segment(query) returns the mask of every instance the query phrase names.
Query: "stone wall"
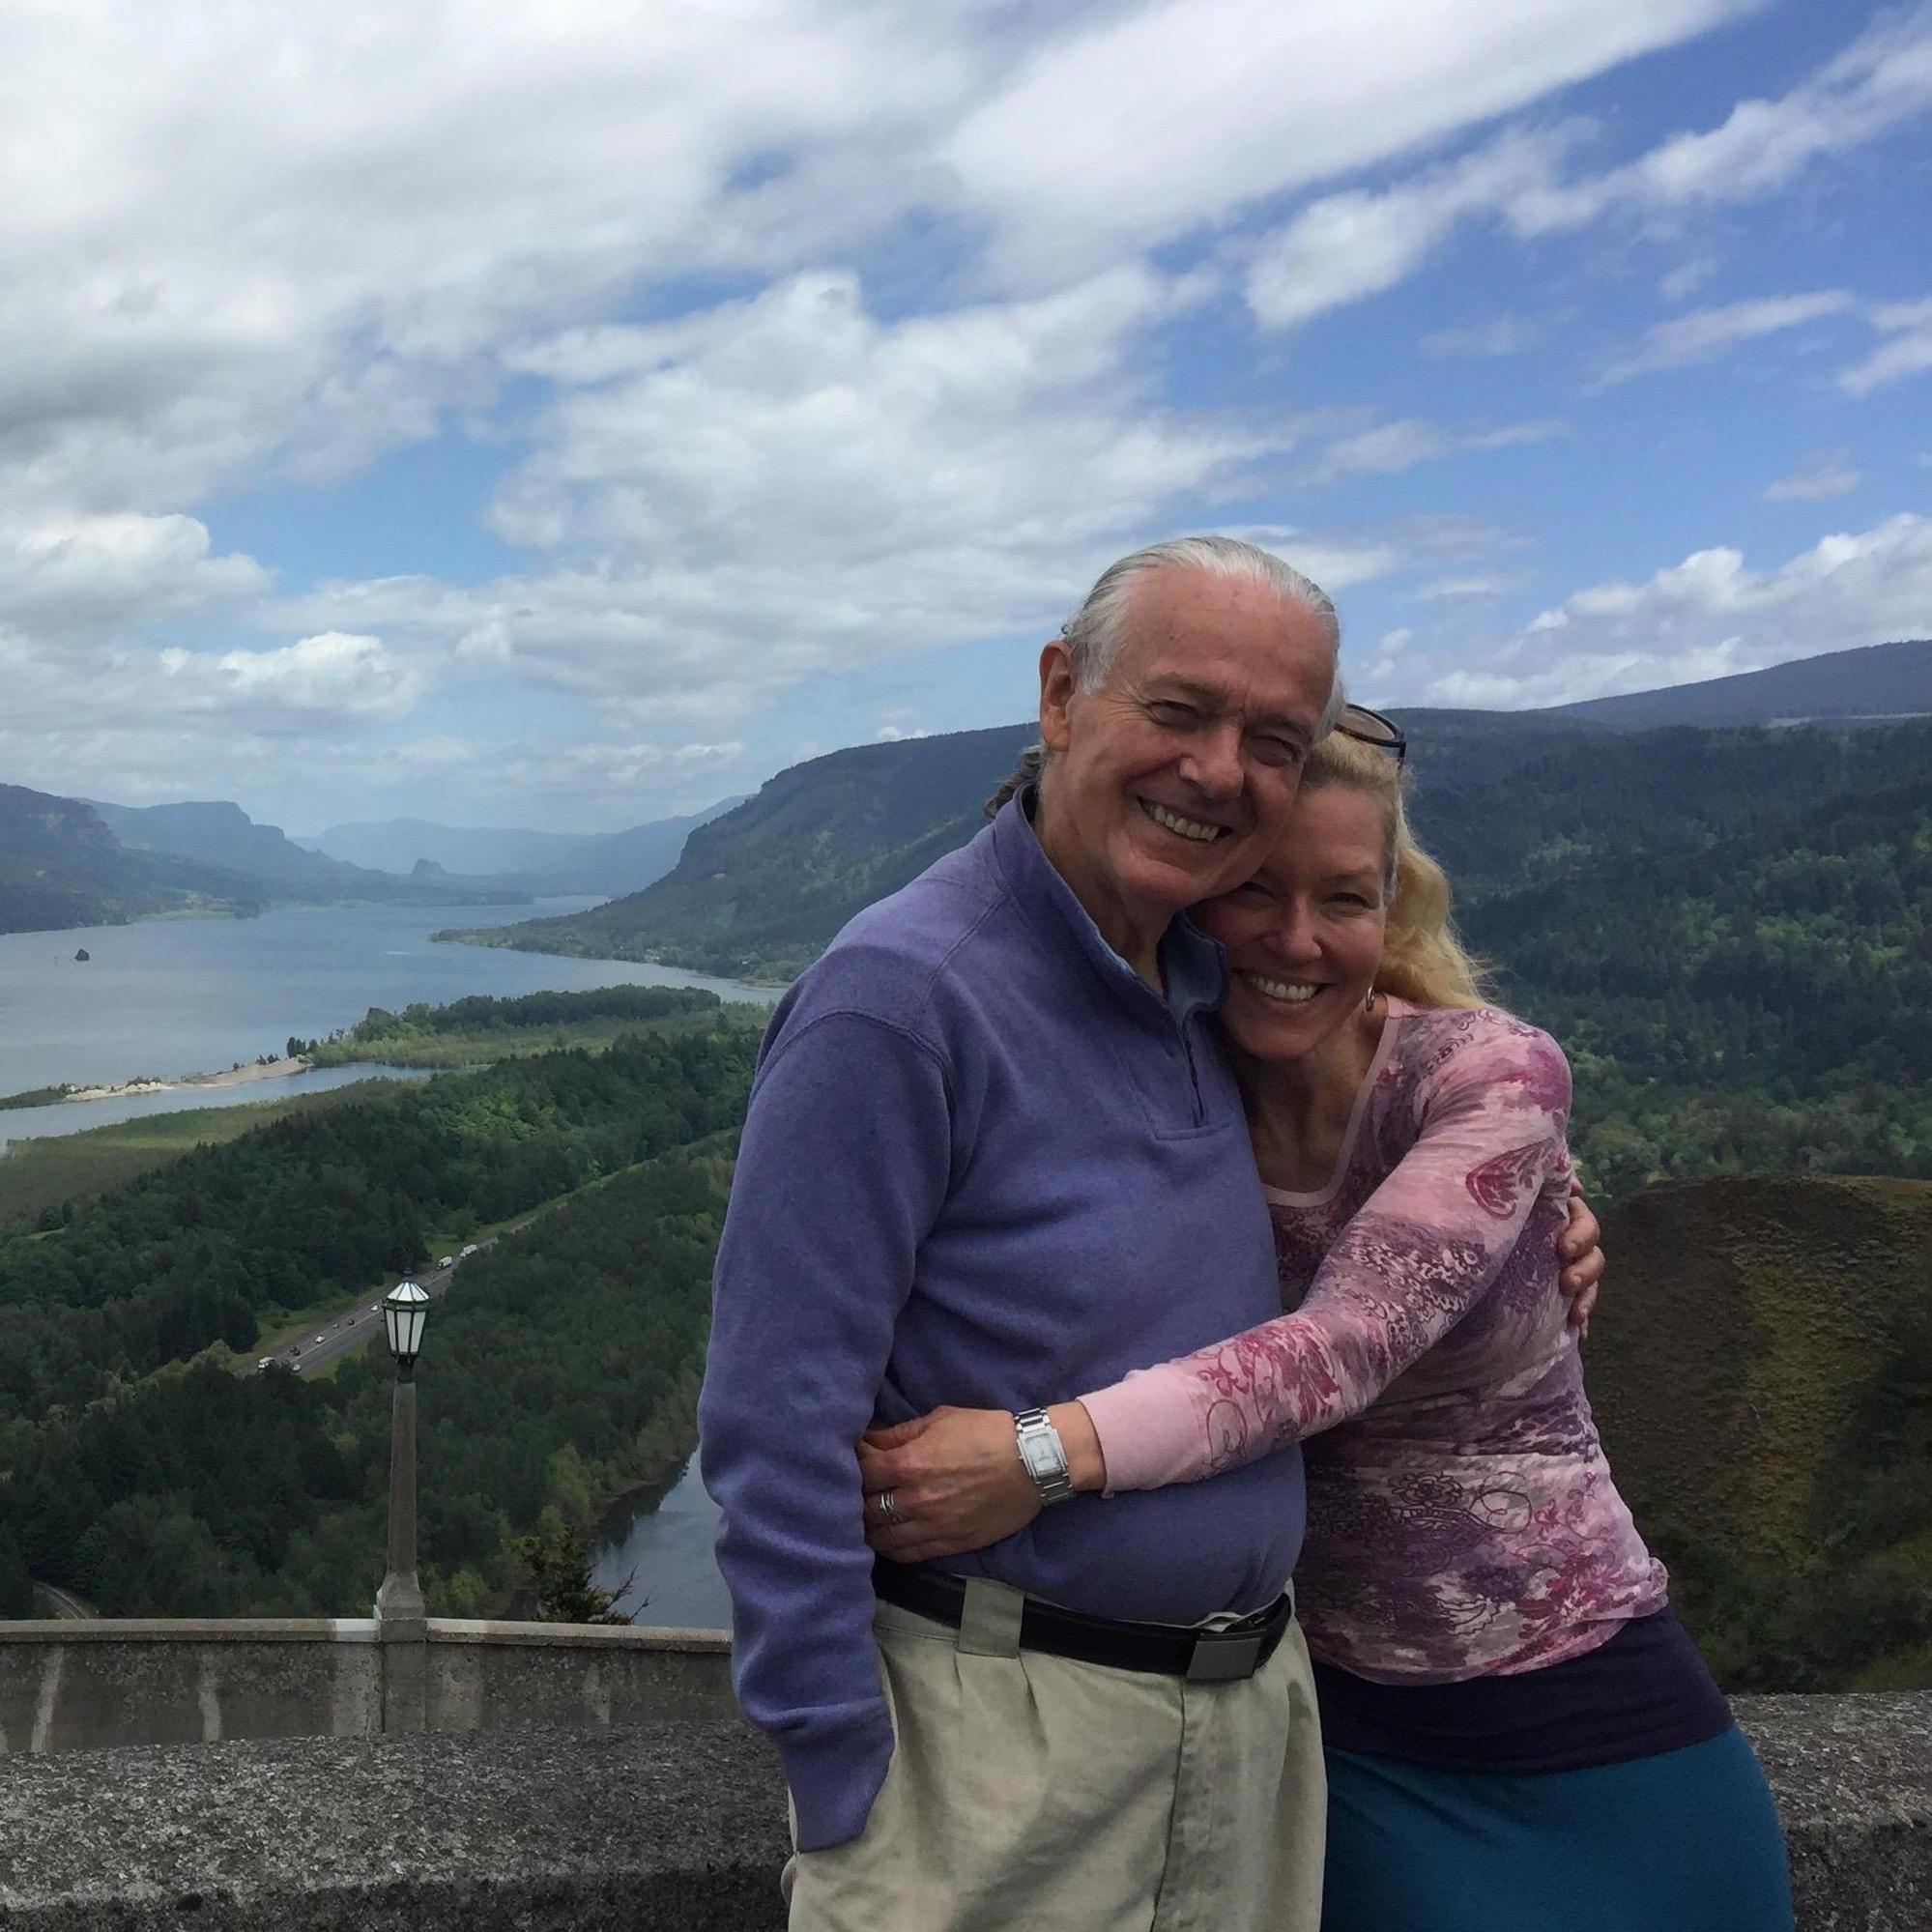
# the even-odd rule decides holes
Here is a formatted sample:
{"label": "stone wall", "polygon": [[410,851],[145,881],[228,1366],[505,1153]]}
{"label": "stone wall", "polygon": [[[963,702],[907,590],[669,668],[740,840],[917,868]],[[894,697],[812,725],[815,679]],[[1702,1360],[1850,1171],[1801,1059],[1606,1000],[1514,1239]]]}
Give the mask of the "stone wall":
{"label": "stone wall", "polygon": [[415,1641],[397,1641],[371,1619],[0,1622],[0,1754],[301,1737],[363,1737],[393,1729],[487,1730],[531,1724],[623,1724],[732,1716],[728,1640],[723,1632],[430,1619],[413,1627]]}
{"label": "stone wall", "polygon": [[[783,1923],[775,1878],[786,1849],[782,1786],[769,1749],[739,1721],[695,1717],[630,1727],[250,1742],[16,1755],[0,1761],[0,1919],[11,1932],[777,1932]],[[1741,1699],[1739,1708],[1773,1780],[1790,1835],[1802,1932],[1922,1932],[1932,1920],[1932,1692],[1882,1696]]]}

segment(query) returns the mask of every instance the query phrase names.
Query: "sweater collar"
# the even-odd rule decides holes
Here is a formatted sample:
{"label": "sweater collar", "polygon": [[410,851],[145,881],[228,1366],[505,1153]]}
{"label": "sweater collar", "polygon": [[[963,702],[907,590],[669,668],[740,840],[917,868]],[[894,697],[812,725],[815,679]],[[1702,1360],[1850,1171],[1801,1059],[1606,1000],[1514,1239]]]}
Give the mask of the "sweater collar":
{"label": "sweater collar", "polygon": [[1031,821],[1036,790],[1029,786],[1000,808],[991,826],[993,851],[1000,878],[1030,924],[1053,924],[1069,932],[1080,950],[1102,979],[1144,1014],[1158,1010],[1184,1026],[1199,1013],[1216,1011],[1226,995],[1226,984],[1225,950],[1183,913],[1173,918],[1160,941],[1159,957],[1167,993],[1164,1000],[1107,941],[1090,915],[1041,848]]}

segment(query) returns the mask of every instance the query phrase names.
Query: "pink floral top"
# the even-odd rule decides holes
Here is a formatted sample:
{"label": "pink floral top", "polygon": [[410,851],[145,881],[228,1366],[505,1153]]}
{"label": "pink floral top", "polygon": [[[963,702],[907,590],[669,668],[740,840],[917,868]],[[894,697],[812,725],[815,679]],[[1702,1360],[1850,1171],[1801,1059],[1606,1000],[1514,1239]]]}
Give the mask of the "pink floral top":
{"label": "pink floral top", "polygon": [[1268,1190],[1286,1314],[1218,1345],[1134,1374],[1084,1400],[1097,1429],[1113,1491],[1197,1480],[1306,1437],[1310,1523],[1296,1577],[1299,1610],[1314,1656],[1376,1682],[1433,1683],[1539,1668],[1596,1648],[1627,1621],[1663,1606],[1666,1581],[1614,1486],[1584,1393],[1579,1353],[1555,1276],[1572,1178],[1565,1133],[1572,1087],[1566,1058],[1549,1036],[1499,1010],[1421,1009],[1394,1000],[1330,1185],[1315,1195]]}

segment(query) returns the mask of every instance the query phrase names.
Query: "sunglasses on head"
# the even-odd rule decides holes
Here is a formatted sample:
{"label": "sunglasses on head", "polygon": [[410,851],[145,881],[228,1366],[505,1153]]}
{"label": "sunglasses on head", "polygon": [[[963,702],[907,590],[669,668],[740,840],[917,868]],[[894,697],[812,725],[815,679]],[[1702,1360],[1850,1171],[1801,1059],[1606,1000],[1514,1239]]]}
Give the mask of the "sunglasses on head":
{"label": "sunglasses on head", "polygon": [[1337,732],[1357,741],[1393,753],[1399,769],[1405,762],[1407,740],[1399,727],[1386,715],[1360,705],[1348,704],[1335,726]]}

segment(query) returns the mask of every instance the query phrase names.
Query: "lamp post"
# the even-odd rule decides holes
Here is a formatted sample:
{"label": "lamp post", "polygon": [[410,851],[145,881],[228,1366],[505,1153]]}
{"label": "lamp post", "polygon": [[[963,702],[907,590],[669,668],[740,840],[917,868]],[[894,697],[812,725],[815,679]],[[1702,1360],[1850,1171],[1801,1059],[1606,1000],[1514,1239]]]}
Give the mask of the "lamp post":
{"label": "lamp post", "polygon": [[374,1608],[385,1637],[423,1639],[424,1604],[418,1580],[416,1448],[417,1427],[415,1366],[425,1326],[429,1296],[419,1284],[404,1280],[386,1295],[383,1310],[389,1346],[397,1368],[393,1394],[388,1570]]}

